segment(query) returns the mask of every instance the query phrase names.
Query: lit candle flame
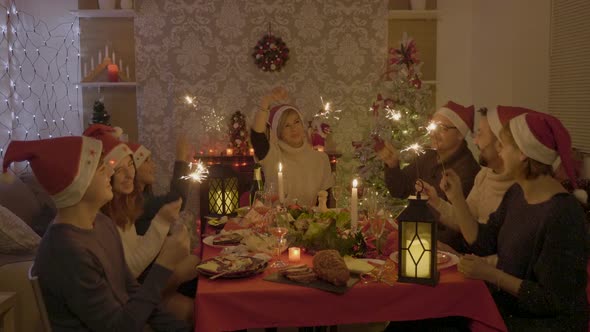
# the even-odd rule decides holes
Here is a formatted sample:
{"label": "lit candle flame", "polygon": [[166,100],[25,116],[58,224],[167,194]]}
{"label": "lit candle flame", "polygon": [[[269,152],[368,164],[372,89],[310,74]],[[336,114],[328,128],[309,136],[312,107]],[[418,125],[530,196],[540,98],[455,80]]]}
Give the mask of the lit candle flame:
{"label": "lit candle flame", "polygon": [[356,179],[355,178],[352,182],[352,184],[353,188],[357,188],[358,184],[358,180]]}
{"label": "lit candle flame", "polygon": [[206,166],[199,160],[199,161],[190,163],[189,168],[192,170],[194,166],[194,171],[186,176],[182,176],[181,179],[188,179],[197,182],[202,183],[202,181],[206,179],[209,172]]}
{"label": "lit candle flame", "polygon": [[282,172],[282,163],[279,162],[278,167],[278,171],[281,172]]}

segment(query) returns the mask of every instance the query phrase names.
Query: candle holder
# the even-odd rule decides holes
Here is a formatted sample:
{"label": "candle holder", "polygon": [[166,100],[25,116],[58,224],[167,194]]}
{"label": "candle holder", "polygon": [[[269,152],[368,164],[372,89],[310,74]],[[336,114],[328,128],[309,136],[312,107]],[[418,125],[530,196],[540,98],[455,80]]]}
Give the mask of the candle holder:
{"label": "candle holder", "polygon": [[289,261],[295,263],[300,261],[301,249],[297,247],[293,247],[289,248],[289,254],[288,252],[289,257]]}

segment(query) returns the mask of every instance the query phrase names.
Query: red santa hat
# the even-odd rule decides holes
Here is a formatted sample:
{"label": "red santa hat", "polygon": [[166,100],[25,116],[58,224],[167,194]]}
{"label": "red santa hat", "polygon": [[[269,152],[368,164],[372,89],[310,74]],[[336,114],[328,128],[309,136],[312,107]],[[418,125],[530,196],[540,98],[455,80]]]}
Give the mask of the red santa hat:
{"label": "red santa hat", "polygon": [[132,152],[126,144],[122,142],[118,138],[122,132],[121,128],[108,126],[100,124],[93,124],[84,131],[83,135],[86,136],[98,139],[103,142],[103,150],[104,160],[114,167],[116,165],[126,156],[129,155],[133,156]]}
{"label": "red santa hat", "polygon": [[565,172],[570,179],[573,185],[576,183],[574,164],[571,154],[572,152],[572,145],[569,133],[559,119],[547,114],[534,112],[520,115],[512,119],[509,124],[512,135],[517,145],[524,155],[532,159],[547,165],[557,165],[561,162]]}
{"label": "red santa hat", "polygon": [[294,106],[286,104],[280,104],[282,105],[277,105],[271,108],[269,116],[268,124],[270,125],[271,131],[274,135],[278,137],[278,127],[280,119],[284,112],[290,109],[295,110],[303,122],[303,117],[299,110]]}
{"label": "red santa hat", "polygon": [[474,116],[475,110],[473,105],[465,107],[452,101],[448,101],[445,105],[436,111],[435,114],[438,114],[444,116],[449,119],[464,137],[465,137],[471,132],[474,125]]}
{"label": "red santa hat", "polygon": [[494,109],[488,110],[487,114],[487,118],[490,128],[496,137],[498,138],[501,130],[505,124],[515,117],[525,113],[536,112],[526,108],[519,107],[505,106],[498,106]]}
{"label": "red santa hat", "polygon": [[133,154],[133,156],[136,168],[139,168],[147,159],[151,154],[151,151],[149,150],[144,146],[140,144],[134,143],[127,143],[127,146],[132,150]]}
{"label": "red santa hat", "polygon": [[98,140],[89,137],[72,136],[30,141],[11,141],[3,158],[3,173],[7,174],[10,163],[28,160],[38,181],[51,196],[55,203],[57,208],[65,208],[79,203],[86,191],[94,175],[101,157],[102,143]]}

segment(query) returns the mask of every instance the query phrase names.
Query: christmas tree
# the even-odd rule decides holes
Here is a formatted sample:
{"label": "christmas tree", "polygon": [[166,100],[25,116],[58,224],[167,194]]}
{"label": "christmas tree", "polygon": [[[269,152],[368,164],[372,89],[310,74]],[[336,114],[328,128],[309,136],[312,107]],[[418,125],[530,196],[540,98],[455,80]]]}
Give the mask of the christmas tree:
{"label": "christmas tree", "polygon": [[93,111],[91,123],[94,124],[102,124],[110,126],[110,115],[105,111],[105,107],[103,102],[102,99],[100,99],[95,101],[93,107]]}
{"label": "christmas tree", "polygon": [[416,157],[418,148],[428,140],[428,118],[431,114],[432,109],[431,100],[431,93],[427,86],[422,85],[421,63],[417,56],[416,42],[405,34],[398,47],[389,50],[388,68],[384,76],[384,91],[378,95],[375,101],[369,110],[372,117],[372,122],[370,130],[363,141],[353,143],[355,150],[355,155],[359,162],[358,174],[365,186],[368,186],[383,196],[389,196],[384,181],[383,162],[376,156],[376,152],[383,148],[385,140],[389,142],[400,151],[402,163],[406,164]]}

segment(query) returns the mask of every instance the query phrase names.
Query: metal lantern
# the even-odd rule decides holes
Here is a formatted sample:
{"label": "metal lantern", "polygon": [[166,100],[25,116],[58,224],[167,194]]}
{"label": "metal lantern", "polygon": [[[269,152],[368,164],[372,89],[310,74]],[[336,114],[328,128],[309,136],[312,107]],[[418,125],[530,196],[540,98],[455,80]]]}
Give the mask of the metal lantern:
{"label": "metal lantern", "polygon": [[239,206],[239,193],[238,178],[236,174],[230,166],[222,165],[215,165],[210,168],[208,179],[209,184],[208,193],[208,203],[210,215],[211,214],[220,216],[234,213]]}
{"label": "metal lantern", "polygon": [[399,235],[398,262],[398,281],[403,282],[415,283],[435,286],[438,282],[436,238],[437,240],[436,231],[437,227],[435,218],[431,213],[426,200],[421,198],[419,193],[418,195],[409,197],[409,204],[398,217]]}

